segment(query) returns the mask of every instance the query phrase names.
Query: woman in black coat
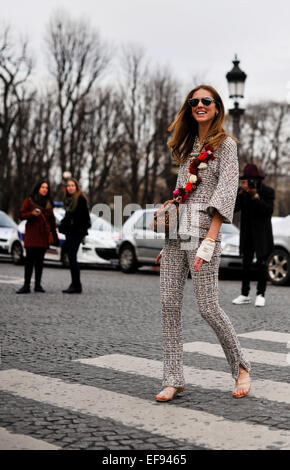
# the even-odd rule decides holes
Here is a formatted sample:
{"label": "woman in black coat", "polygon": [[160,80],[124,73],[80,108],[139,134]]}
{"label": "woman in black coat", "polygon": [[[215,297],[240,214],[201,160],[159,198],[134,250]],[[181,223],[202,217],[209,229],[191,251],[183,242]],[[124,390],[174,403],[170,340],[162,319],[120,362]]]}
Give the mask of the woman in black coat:
{"label": "woman in black coat", "polygon": [[63,293],[82,293],[82,286],[80,280],[80,269],[77,260],[77,253],[83,238],[88,234],[87,230],[91,225],[89,212],[86,198],[80,187],[79,182],[74,178],[72,178],[67,181],[64,199],[64,207],[66,211],[64,219],[61,222],[59,229],[60,232],[65,234],[66,238],[65,246],[68,254],[71,274],[71,284]]}

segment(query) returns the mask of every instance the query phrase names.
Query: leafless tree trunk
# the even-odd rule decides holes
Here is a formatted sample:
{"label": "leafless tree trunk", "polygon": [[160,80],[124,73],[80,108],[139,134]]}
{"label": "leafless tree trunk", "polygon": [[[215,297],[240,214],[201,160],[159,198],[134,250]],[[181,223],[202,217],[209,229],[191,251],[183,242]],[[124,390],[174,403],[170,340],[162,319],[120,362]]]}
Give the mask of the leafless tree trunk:
{"label": "leafless tree trunk", "polygon": [[54,78],[57,95],[58,121],[59,143],[58,149],[61,171],[70,170],[75,176],[79,176],[84,162],[83,157],[84,143],[79,140],[83,135],[80,129],[87,113],[92,113],[94,109],[89,109],[86,105],[86,100],[94,86],[100,78],[108,63],[108,54],[106,45],[102,42],[97,32],[87,23],[80,21],[72,21],[68,15],[57,13],[50,21],[47,34],[47,41],[51,66],[50,71]]}
{"label": "leafless tree trunk", "polygon": [[103,90],[99,90],[95,92],[94,102],[95,108],[94,113],[89,117],[87,126],[88,128],[88,146],[87,148],[88,156],[87,160],[89,164],[88,170],[89,184],[89,200],[92,205],[99,202],[103,202],[107,191],[115,175],[111,175],[114,164],[118,174],[118,166],[117,161],[122,152],[123,144],[124,146],[121,124],[122,103],[118,95],[112,89],[108,88]]}
{"label": "leafless tree trunk", "polygon": [[20,111],[20,103],[25,103],[27,94],[23,91],[32,70],[32,61],[28,54],[28,47],[26,42],[22,44],[20,52],[15,45],[15,41],[8,26],[1,34],[0,41],[0,136],[0,150],[1,154],[0,163],[0,207],[5,211],[9,211],[12,191],[11,181],[12,169],[11,140],[11,135],[13,127]]}

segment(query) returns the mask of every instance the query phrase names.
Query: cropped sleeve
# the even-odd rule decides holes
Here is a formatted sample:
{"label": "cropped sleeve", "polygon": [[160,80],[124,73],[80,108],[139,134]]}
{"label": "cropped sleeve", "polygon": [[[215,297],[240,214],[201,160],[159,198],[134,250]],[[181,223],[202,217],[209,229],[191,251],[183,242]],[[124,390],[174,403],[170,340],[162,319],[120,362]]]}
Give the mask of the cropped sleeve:
{"label": "cropped sleeve", "polygon": [[220,159],[219,166],[219,172],[217,184],[213,192],[210,200],[206,208],[206,209],[212,217],[217,210],[221,216],[224,223],[230,223],[232,222],[235,205],[237,194],[239,179],[239,169],[237,153],[237,145],[231,137],[227,137],[227,139],[222,143],[218,157]]}

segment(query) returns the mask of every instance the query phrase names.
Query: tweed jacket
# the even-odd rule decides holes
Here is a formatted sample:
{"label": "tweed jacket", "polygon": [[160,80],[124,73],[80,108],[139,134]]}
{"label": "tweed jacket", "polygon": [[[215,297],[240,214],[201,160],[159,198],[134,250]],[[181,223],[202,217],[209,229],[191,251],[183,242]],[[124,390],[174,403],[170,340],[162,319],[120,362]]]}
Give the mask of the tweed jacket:
{"label": "tweed jacket", "polygon": [[[212,160],[207,163],[207,168],[198,169],[198,174],[203,180],[180,207],[179,235],[186,237],[188,236],[201,238],[205,237],[209,229],[214,214],[217,210],[222,217],[224,223],[231,223],[233,216],[239,181],[239,170],[237,152],[237,145],[229,135],[224,141],[214,152],[216,159]],[[188,168],[192,158],[200,155],[201,147],[197,138],[196,139],[189,159],[180,165],[176,186],[176,188],[185,186],[188,180]],[[218,234],[217,241],[221,241],[221,233]]]}

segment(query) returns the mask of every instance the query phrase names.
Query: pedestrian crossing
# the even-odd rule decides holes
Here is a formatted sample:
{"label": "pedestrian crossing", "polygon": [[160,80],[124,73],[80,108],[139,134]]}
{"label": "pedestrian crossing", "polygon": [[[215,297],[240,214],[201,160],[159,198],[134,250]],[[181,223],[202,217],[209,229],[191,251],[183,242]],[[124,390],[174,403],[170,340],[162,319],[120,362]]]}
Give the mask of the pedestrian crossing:
{"label": "pedestrian crossing", "polygon": [[[110,368],[117,371],[137,375],[141,370],[143,376],[159,379],[162,375],[162,362],[126,355],[113,354],[94,358],[77,360],[77,362],[97,367]],[[204,388],[210,390],[214,389],[225,392],[230,391],[233,387],[233,380],[230,374],[224,372],[212,370],[202,370],[187,366],[184,366],[184,373],[186,384]],[[251,396],[262,399],[273,400],[277,402],[290,404],[290,383],[279,382],[270,380],[252,380]]]}
{"label": "pedestrian crossing", "polygon": [[290,340],[290,335],[289,333],[285,333],[269,331],[252,331],[254,332],[250,332],[238,335],[239,337],[252,339],[261,340],[280,343],[288,343]]}
{"label": "pedestrian crossing", "polygon": [[[246,355],[250,362],[254,362],[264,364],[275,366],[284,367],[289,367],[289,363],[287,361],[287,351],[285,347],[285,354],[277,353],[269,351],[260,350],[243,348]],[[185,352],[197,353],[211,356],[220,358],[224,358],[224,353],[221,346],[219,344],[215,344],[204,342],[192,342],[184,344],[184,348],[183,348]]]}
{"label": "pedestrian crossing", "polygon": [[[40,405],[49,405],[102,419],[108,419],[135,429],[170,439],[185,440],[189,446],[198,446],[208,449],[220,450],[257,449],[290,449],[290,429],[280,429],[261,424],[255,424],[242,420],[231,420],[219,415],[182,406],[176,401],[166,404],[161,404],[154,401],[154,389],[152,393],[152,401],[122,393],[79,383],[69,383],[61,379],[16,369],[0,370],[0,390],[22,399],[32,400]],[[92,358],[80,358],[72,362],[95,368],[96,375],[100,373],[100,369],[109,369],[119,373],[131,374],[136,378],[143,376],[158,380],[156,391],[158,392],[162,375],[162,362],[124,354],[111,354]],[[231,393],[234,382],[229,373],[213,370],[203,370],[185,365],[184,371],[187,384],[199,387],[206,393],[215,390]],[[283,382],[266,380],[253,380],[251,392],[247,400],[251,397],[268,400],[273,403],[281,403],[287,406],[290,402],[290,383]],[[59,447],[40,440],[17,434],[13,434],[4,428],[0,428],[0,449],[58,449]],[[184,350],[190,354],[199,353],[216,357],[220,357],[217,345],[203,342],[194,342],[184,344]],[[267,364],[285,367],[281,354],[252,349],[248,351],[256,351],[253,362],[262,363],[260,354],[264,354],[263,364]],[[281,333],[260,331],[247,333],[238,336],[254,339],[270,341],[277,339],[278,344],[288,338]],[[232,400],[233,405],[241,402]],[[270,355],[274,355],[272,361]]]}
{"label": "pedestrian crossing", "polygon": [[42,440],[33,438],[29,436],[12,433],[8,431],[4,428],[0,427],[0,450],[59,450],[60,447],[53,445]]}
{"label": "pedestrian crossing", "polygon": [[21,278],[14,276],[10,276],[1,274],[0,277],[0,284],[11,284],[18,285],[23,284],[23,277]]}

